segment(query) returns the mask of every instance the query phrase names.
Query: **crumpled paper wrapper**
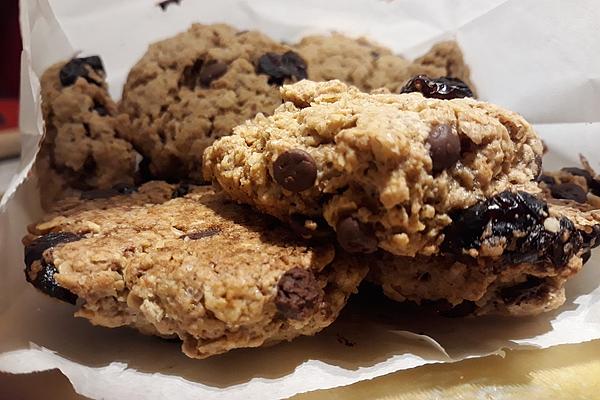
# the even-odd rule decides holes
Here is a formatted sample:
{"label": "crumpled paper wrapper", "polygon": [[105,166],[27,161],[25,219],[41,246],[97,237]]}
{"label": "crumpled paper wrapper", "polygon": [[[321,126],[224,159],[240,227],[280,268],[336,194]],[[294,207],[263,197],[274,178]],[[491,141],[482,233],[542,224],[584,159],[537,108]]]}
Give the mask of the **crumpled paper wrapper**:
{"label": "crumpled paper wrapper", "polygon": [[223,0],[212,2],[184,0],[163,10],[150,0],[21,0],[21,16],[24,45],[22,60],[21,106],[22,156],[20,167],[0,205],[0,253],[3,259],[0,274],[0,372],[23,373],[58,368],[68,377],[77,392],[94,399],[157,399],[175,396],[179,399],[277,399],[308,391],[339,386],[430,363],[448,362],[499,353],[506,348],[544,347],[600,339],[600,259],[596,256],[567,287],[567,303],[556,311],[534,318],[425,319],[412,312],[399,312],[397,305],[387,301],[380,304],[351,303],[337,322],[317,336],[265,348],[238,350],[206,360],[191,360],[179,353],[178,344],[140,335],[130,329],[103,329],[72,317],[73,307],[46,298],[24,282],[21,239],[28,225],[41,215],[35,177],[28,175],[43,131],[39,95],[39,76],[50,64],[77,54],[101,54],[104,60],[113,97],[118,98],[128,70],[144,52],[149,43],[185,30],[193,22],[227,22],[241,29],[259,29],[278,39],[294,42],[304,35],[335,30],[354,36],[365,35],[408,57],[417,57],[439,40],[455,38],[462,47],[481,98],[518,111],[534,124],[551,150],[544,160],[547,168],[578,164],[578,153],[584,153],[598,170],[600,123],[600,29],[600,9],[594,0],[565,4],[561,1],[489,0],[398,1],[320,0]]}

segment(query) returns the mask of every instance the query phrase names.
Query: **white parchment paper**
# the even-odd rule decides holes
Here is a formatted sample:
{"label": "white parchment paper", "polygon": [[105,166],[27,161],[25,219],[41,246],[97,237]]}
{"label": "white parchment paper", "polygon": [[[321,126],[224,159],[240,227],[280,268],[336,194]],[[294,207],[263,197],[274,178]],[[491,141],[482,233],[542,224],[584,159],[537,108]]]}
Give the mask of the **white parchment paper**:
{"label": "white parchment paper", "polygon": [[551,150],[543,162],[549,168],[578,164],[578,153],[586,154],[595,168],[600,169],[600,36],[600,5],[594,0],[565,1],[497,0],[378,1],[374,0],[224,0],[216,1],[184,0],[163,12],[152,0],[21,0],[21,20],[24,44],[21,91],[21,123],[23,151],[20,168],[0,205],[0,371],[20,374],[59,367],[80,394],[97,399],[157,399],[175,396],[179,399],[276,399],[302,392],[340,386],[429,363],[446,362],[497,353],[504,348],[544,347],[600,339],[600,258],[595,256],[567,287],[567,303],[559,310],[534,318],[427,319],[411,313],[400,313],[393,303],[350,305],[337,322],[317,336],[266,348],[240,350],[206,360],[191,360],[179,353],[178,345],[123,329],[102,329],[72,317],[72,306],[51,301],[25,284],[20,240],[28,225],[41,215],[35,177],[27,177],[43,130],[39,101],[39,76],[48,65],[76,54],[100,54],[104,60],[113,97],[118,98],[127,72],[149,43],[187,29],[192,22],[226,22],[242,29],[259,29],[276,38],[292,42],[307,34],[336,30],[354,36],[365,35],[411,58],[419,55],[436,41],[454,37],[461,44],[481,98],[520,112],[535,125]]}

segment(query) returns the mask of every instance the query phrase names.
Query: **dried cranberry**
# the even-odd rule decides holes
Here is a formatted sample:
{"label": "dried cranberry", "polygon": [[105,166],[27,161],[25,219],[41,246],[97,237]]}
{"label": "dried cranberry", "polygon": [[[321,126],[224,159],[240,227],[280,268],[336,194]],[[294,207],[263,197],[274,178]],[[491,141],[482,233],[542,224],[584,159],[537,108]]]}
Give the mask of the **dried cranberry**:
{"label": "dried cranberry", "polygon": [[301,80],[307,78],[307,67],[305,61],[296,53],[292,51],[288,51],[282,55],[273,52],[269,52],[261,56],[258,61],[257,73],[261,74],[265,74],[269,76],[268,81],[269,84],[282,85],[286,79],[292,79]]}
{"label": "dried cranberry", "polygon": [[61,68],[59,75],[60,80],[62,85],[66,87],[72,85],[76,82],[77,78],[81,77],[85,79],[89,82],[98,85],[102,84],[89,76],[89,68],[90,68],[98,73],[104,74],[104,67],[101,58],[98,56],[89,56],[91,57],[77,58],[72,59]]}
{"label": "dried cranberry", "polygon": [[401,89],[401,93],[420,92],[424,97],[448,100],[458,98],[473,97],[472,91],[465,82],[457,78],[448,77],[444,77],[436,79],[432,79],[425,75],[418,75],[407,82]]}
{"label": "dried cranberry", "polygon": [[29,275],[26,274],[28,281],[36,288],[42,292],[52,297],[65,302],[75,305],[77,300],[77,296],[68,290],[59,285],[54,278],[54,276],[58,271],[54,265],[43,260],[41,264],[41,269],[37,274],[34,279],[29,279]]}
{"label": "dried cranberry", "polygon": [[492,247],[500,245],[504,246],[503,258],[508,264],[548,262],[558,267],[564,266],[583,246],[583,237],[568,218],[559,218],[556,233],[546,229],[544,222],[549,217],[547,204],[526,192],[519,192],[504,191],[487,200],[463,210],[451,213],[452,222],[444,231],[445,239],[442,245],[442,250],[447,253],[460,255],[471,249],[478,249],[485,245]]}
{"label": "dried cranberry", "polygon": [[59,244],[68,243],[82,239],[82,236],[71,232],[52,232],[37,238],[25,247],[24,252],[24,259],[26,268],[30,268],[33,262],[37,260],[41,260],[45,250],[54,247]]}

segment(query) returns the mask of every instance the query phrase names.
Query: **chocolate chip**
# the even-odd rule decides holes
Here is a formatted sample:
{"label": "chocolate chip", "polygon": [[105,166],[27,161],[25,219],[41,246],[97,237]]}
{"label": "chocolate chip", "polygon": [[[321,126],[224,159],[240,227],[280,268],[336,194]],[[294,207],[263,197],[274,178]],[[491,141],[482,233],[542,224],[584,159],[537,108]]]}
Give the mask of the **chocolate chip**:
{"label": "chocolate chip", "polygon": [[550,186],[551,196],[558,199],[564,199],[571,200],[575,201],[579,203],[585,203],[587,200],[586,191],[578,185],[574,183],[563,183]]}
{"label": "chocolate chip", "polygon": [[261,74],[265,74],[269,76],[268,81],[269,84],[282,85],[286,79],[292,79],[301,80],[307,78],[307,67],[305,61],[296,53],[292,51],[288,51],[282,55],[271,52],[266,53],[259,58],[257,68],[257,73]]}
{"label": "chocolate chip", "polygon": [[293,149],[284,152],[278,156],[273,165],[273,172],[275,181],[285,189],[294,192],[299,192],[311,188],[314,184],[317,177],[317,166],[311,155],[304,151],[299,149]]}
{"label": "chocolate chip", "polygon": [[371,253],[377,250],[378,242],[374,235],[368,227],[352,217],[348,217],[338,222],[336,227],[337,237],[339,243],[343,249],[351,253]]}
{"label": "chocolate chip", "polygon": [[537,181],[539,182],[543,182],[548,185],[554,185],[556,182],[555,178],[551,176],[543,174],[542,174],[538,176]]}
{"label": "chocolate chip", "polygon": [[71,232],[51,232],[35,239],[29,244],[25,246],[24,253],[24,259],[27,270],[30,268],[32,263],[37,260],[41,260],[44,252],[46,250],[60,244],[72,242],[82,239],[82,236]]}
{"label": "chocolate chip", "polygon": [[448,77],[444,77],[436,79],[432,79],[425,75],[418,75],[407,82],[401,90],[401,93],[420,92],[424,97],[448,100],[458,98],[469,97],[473,97],[473,93],[466,83],[457,78]]}
{"label": "chocolate chip", "polygon": [[52,297],[65,302],[75,305],[77,300],[77,296],[68,290],[58,285],[58,284],[54,278],[54,276],[58,271],[54,265],[43,260],[42,259],[41,267],[34,279],[30,279],[29,273],[26,269],[26,275],[27,281],[31,283],[35,287],[42,292]]}
{"label": "chocolate chip", "polygon": [[89,56],[91,57],[76,58],[72,59],[61,68],[59,75],[61,83],[64,87],[74,84],[79,77],[86,79],[89,82],[100,86],[101,83],[90,77],[88,68],[90,68],[98,73],[104,74],[104,67],[101,58],[98,56]]}
{"label": "chocolate chip", "polygon": [[566,167],[561,169],[561,171],[568,173],[574,176],[580,176],[584,178],[589,186],[593,178],[589,171],[586,170],[581,168],[575,167]]}
{"label": "chocolate chip", "polygon": [[277,292],[275,300],[276,307],[280,314],[288,319],[301,320],[305,319],[311,315],[322,298],[323,293],[312,271],[298,267],[294,267],[283,274],[279,280],[277,287]]}
{"label": "chocolate chip", "polygon": [[164,0],[156,4],[163,10],[161,11],[166,11],[169,5],[174,4],[179,5],[181,2],[181,0]]}
{"label": "chocolate chip", "polygon": [[198,77],[199,82],[204,86],[208,86],[212,81],[219,78],[224,75],[227,71],[228,65],[222,62],[212,60],[208,62],[203,65],[199,72]]}
{"label": "chocolate chip", "polygon": [[214,236],[220,233],[221,229],[214,227],[216,228],[210,228],[205,230],[193,232],[184,235],[180,238],[188,238],[192,240],[198,240],[209,237]]}
{"label": "chocolate chip", "polygon": [[431,131],[427,139],[427,142],[430,146],[430,155],[432,159],[432,165],[433,172],[439,172],[451,167],[459,160],[461,152],[461,144],[459,136],[451,126],[446,124],[442,124],[434,127]]}
{"label": "chocolate chip", "polygon": [[177,187],[173,192],[171,197],[172,199],[182,197],[188,194],[190,189],[190,185],[186,183],[182,183],[177,186]]}

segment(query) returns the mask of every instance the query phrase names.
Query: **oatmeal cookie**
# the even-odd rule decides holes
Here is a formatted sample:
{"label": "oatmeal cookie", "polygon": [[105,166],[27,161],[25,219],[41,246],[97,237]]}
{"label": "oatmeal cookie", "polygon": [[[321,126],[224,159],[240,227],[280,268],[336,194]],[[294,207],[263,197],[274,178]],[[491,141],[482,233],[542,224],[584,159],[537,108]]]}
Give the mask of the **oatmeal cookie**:
{"label": "oatmeal cookie", "polygon": [[444,239],[444,229],[452,222],[451,211],[465,209],[518,184],[524,189],[538,186],[532,181],[540,173],[542,149],[541,141],[530,125],[520,115],[494,105],[467,98],[445,100],[426,98],[419,93],[397,94],[366,94],[339,81],[320,83],[305,80],[296,84],[282,86],[283,103],[271,117],[261,115],[235,128],[233,135],[222,138],[206,150],[204,158],[205,179],[210,179],[236,201],[249,204],[280,219],[302,227],[306,236],[328,226],[335,230],[340,244],[346,251],[369,253],[381,248],[397,255],[435,255]]}
{"label": "oatmeal cookie", "polygon": [[100,189],[107,189],[117,184],[133,184],[136,167],[136,154],[131,145],[123,139],[129,126],[128,117],[118,113],[117,107],[110,97],[106,88],[104,67],[99,57],[93,56],[84,58],[77,58],[54,65],[44,72],[41,78],[42,109],[45,127],[45,133],[36,164],[36,169],[41,191],[42,206],[47,210],[56,200],[79,193],[83,190]]}
{"label": "oatmeal cookie", "polygon": [[26,278],[39,290],[56,298],[79,305],[75,315],[89,320],[93,324],[108,327],[131,326],[145,333],[181,338],[183,351],[190,357],[203,358],[237,348],[252,347],[316,333],[331,323],[366,274],[366,268],[342,253],[334,260],[335,250],[331,244],[311,245],[301,242],[276,219],[255,213],[213,192],[209,187],[175,186],[160,182],[150,182],[129,193],[88,194],[85,200],[72,199],[29,229],[30,233],[24,240],[25,250]]}
{"label": "oatmeal cookie", "polygon": [[456,42],[450,41],[441,42],[435,45],[423,56],[413,61],[408,60],[394,53],[389,49],[363,38],[354,39],[338,33],[333,33],[329,35],[316,35],[303,38],[294,48],[307,63],[308,79],[315,81],[325,81],[337,79],[367,92],[381,88],[385,88],[394,93],[398,93],[409,78],[421,74],[436,78],[448,76],[460,79],[470,84],[470,71],[464,61],[461,50]]}
{"label": "oatmeal cookie", "polygon": [[131,141],[144,158],[150,176],[174,181],[186,178],[201,181],[201,162],[204,149],[219,137],[230,134],[233,127],[259,112],[270,113],[281,103],[278,90],[281,84],[306,78],[306,66],[304,61],[289,48],[276,42],[256,31],[238,31],[227,25],[208,25],[194,24],[188,31],[151,45],[145,54],[130,71],[124,89],[120,109],[132,117]]}

